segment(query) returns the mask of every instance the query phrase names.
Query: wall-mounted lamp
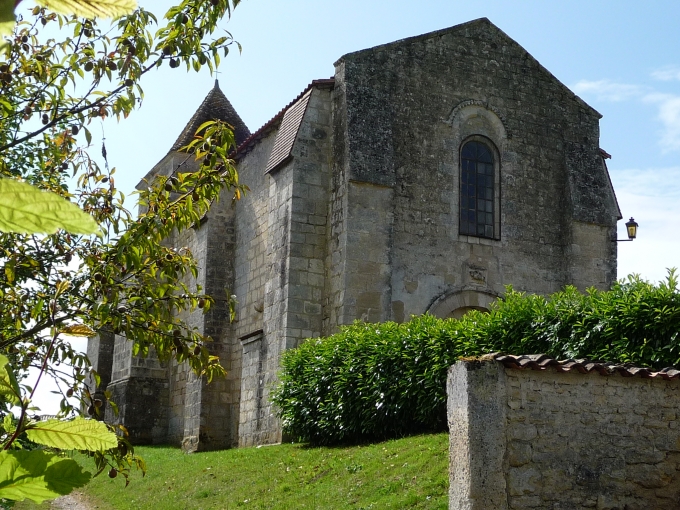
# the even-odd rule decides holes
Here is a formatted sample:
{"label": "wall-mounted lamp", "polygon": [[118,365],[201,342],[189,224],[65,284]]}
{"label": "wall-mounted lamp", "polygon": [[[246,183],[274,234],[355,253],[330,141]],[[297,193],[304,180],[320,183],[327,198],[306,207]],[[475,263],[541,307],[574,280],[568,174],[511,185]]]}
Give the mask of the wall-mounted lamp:
{"label": "wall-mounted lamp", "polygon": [[615,239],[616,242],[632,241],[636,238],[638,226],[638,224],[632,216],[629,221],[625,224],[628,236],[628,239]]}

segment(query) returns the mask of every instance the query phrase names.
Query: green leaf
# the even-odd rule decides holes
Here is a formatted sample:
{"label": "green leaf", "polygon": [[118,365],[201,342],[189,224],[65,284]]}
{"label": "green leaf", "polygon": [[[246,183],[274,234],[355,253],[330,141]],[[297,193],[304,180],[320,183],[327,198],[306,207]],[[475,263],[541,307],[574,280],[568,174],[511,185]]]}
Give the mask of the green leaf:
{"label": "green leaf", "polygon": [[26,430],[27,437],[37,443],[56,448],[67,450],[75,449],[82,450],[99,451],[117,447],[117,439],[115,434],[109,430],[104,423],[96,420],[85,419],[80,417],[69,421],[64,421],[55,419],[33,424]]}
{"label": "green leaf", "polygon": [[4,397],[6,401],[14,405],[18,405],[21,403],[20,392],[17,381],[10,365],[8,358],[4,355],[0,355],[0,395]]}
{"label": "green leaf", "polygon": [[9,48],[9,44],[4,38],[12,35],[15,23],[14,6],[14,0],[0,0],[0,53]]}
{"label": "green leaf", "polygon": [[72,325],[68,325],[62,328],[59,332],[73,336],[82,337],[91,337],[96,335],[96,332],[86,325],[76,324]]}
{"label": "green leaf", "polygon": [[41,190],[26,183],[3,177],[0,181],[0,231],[23,233],[54,233],[58,229],[63,229],[72,234],[92,234],[98,231],[99,227],[94,219],[74,204],[54,193]]}
{"label": "green leaf", "polygon": [[2,426],[5,433],[9,434],[13,434],[16,428],[15,429],[14,422],[14,417],[12,413],[7,413],[3,419],[3,424]]}
{"label": "green leaf", "polygon": [[136,9],[137,5],[136,0],[38,0],[38,3],[58,13],[69,15],[74,14],[78,16],[89,18],[113,18],[128,14]]}
{"label": "green leaf", "polygon": [[0,452],[0,498],[18,501],[22,501],[28,498],[39,504],[46,500],[55,498],[69,493],[75,488],[84,486],[91,478],[90,473],[83,471],[76,461],[64,458],[38,450],[28,451],[6,451]]}

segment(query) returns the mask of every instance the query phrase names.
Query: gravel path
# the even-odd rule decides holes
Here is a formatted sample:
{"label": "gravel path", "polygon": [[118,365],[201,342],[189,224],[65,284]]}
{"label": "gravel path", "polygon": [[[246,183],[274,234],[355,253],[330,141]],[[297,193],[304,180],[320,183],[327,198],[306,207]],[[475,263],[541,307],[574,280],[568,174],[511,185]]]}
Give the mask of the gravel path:
{"label": "gravel path", "polygon": [[61,510],[91,510],[98,507],[96,506],[91,506],[87,501],[81,492],[75,491],[70,494],[56,499],[51,504],[51,508]]}

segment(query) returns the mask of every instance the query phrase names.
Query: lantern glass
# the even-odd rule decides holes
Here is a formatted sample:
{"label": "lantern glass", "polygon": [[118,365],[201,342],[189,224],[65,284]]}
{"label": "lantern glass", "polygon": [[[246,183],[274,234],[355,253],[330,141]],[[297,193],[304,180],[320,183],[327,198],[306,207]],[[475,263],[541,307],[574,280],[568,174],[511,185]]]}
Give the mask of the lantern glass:
{"label": "lantern glass", "polygon": [[629,221],[625,224],[627,229],[628,237],[632,240],[636,238],[637,233],[638,223],[631,217]]}

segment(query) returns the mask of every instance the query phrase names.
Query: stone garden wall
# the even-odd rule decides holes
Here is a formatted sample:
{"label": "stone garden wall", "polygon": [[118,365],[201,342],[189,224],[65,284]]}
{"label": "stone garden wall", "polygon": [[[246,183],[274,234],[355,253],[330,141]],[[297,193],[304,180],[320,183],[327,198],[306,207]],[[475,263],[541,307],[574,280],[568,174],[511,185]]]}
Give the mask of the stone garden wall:
{"label": "stone garden wall", "polygon": [[680,509],[680,371],[670,370],[654,373],[647,370],[592,363],[558,362],[544,356],[501,356],[487,362],[459,362],[450,369],[448,381],[448,416],[450,431],[450,509],[588,508],[607,509]]}

